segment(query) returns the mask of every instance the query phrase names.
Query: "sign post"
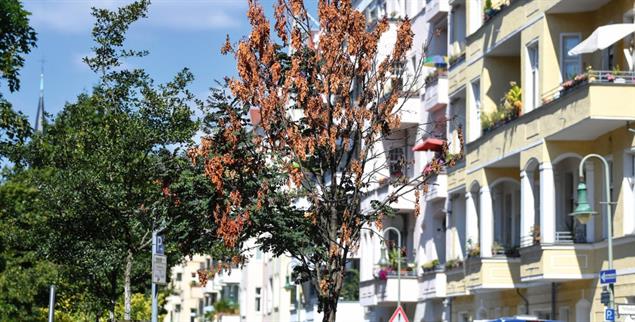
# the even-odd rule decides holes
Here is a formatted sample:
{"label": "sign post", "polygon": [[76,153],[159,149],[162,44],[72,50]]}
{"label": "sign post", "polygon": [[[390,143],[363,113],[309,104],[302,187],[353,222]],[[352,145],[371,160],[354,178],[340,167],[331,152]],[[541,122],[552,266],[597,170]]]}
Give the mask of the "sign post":
{"label": "sign post", "polygon": [[167,266],[167,258],[164,254],[164,242],[163,236],[158,235],[155,229],[152,234],[152,286],[151,295],[152,299],[151,316],[151,322],[158,322],[158,284],[164,285],[166,284]]}

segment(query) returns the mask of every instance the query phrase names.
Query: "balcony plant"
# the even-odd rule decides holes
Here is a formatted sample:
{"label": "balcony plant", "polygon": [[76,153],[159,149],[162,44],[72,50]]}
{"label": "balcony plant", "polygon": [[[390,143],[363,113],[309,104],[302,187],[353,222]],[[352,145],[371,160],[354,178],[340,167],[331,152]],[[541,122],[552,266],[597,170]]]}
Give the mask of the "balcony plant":
{"label": "balcony plant", "polygon": [[539,225],[535,225],[531,227],[532,241],[533,245],[541,244],[540,243],[541,239],[540,232],[540,227]]}
{"label": "balcony plant", "polygon": [[438,259],[435,259],[431,261],[425,263],[421,266],[424,273],[426,273],[434,271],[440,264]]}
{"label": "balcony plant", "polygon": [[483,21],[486,22],[492,18],[506,7],[509,5],[509,1],[504,1],[499,3],[497,7],[494,7],[491,0],[486,0],[485,6],[483,10]]}
{"label": "balcony plant", "polygon": [[436,83],[437,82],[439,77],[446,76],[447,74],[447,69],[445,68],[437,68],[425,77],[425,84],[426,86],[430,86]]}
{"label": "balcony plant", "polygon": [[460,52],[462,53],[450,55],[448,59],[448,63],[450,66],[451,69],[453,65],[457,64],[462,61],[465,57],[465,52]]}
{"label": "balcony plant", "polygon": [[463,261],[458,258],[456,259],[448,260],[445,264],[445,269],[447,270],[451,270],[462,267],[463,263]]}
{"label": "balcony plant", "polygon": [[481,125],[484,133],[488,132],[519,117],[522,113],[522,89],[516,82],[512,81],[509,89],[503,97],[495,110],[488,113],[482,113],[481,118]]}
{"label": "balcony plant", "polygon": [[468,258],[471,257],[479,257],[480,255],[480,247],[479,243],[476,243],[471,240],[473,239],[468,239],[467,244],[467,252]]}

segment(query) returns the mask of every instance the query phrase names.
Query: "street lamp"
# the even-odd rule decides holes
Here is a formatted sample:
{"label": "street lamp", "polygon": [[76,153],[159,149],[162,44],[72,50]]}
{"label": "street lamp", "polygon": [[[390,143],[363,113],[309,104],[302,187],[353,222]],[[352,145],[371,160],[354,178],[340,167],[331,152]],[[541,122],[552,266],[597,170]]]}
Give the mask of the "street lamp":
{"label": "street lamp", "polygon": [[[397,245],[398,243],[399,250],[397,253],[397,269],[398,287],[397,302],[397,306],[400,307],[401,305],[400,301],[401,291],[401,246],[402,248],[401,241],[401,232],[394,227],[386,227],[382,232],[382,239],[387,231],[392,231],[396,232],[398,240]],[[386,254],[386,247],[382,245],[380,261],[376,264],[382,268],[388,266],[388,260]]]}
{"label": "street lamp", "polygon": [[[607,227],[608,257],[608,269],[613,270],[612,221],[610,187],[610,174],[609,165],[606,159],[597,154],[589,154],[582,159],[579,166],[579,172],[580,182],[578,185],[578,204],[574,212],[569,215],[576,218],[581,224],[585,224],[590,220],[591,216],[597,214],[588,203],[586,184],[584,182],[584,177],[583,168],[584,164],[588,159],[593,157],[598,159],[603,163],[604,171],[605,197],[606,202],[602,202],[606,208]],[[610,301],[609,302],[609,309],[614,309],[614,291],[612,282],[609,286]]]}

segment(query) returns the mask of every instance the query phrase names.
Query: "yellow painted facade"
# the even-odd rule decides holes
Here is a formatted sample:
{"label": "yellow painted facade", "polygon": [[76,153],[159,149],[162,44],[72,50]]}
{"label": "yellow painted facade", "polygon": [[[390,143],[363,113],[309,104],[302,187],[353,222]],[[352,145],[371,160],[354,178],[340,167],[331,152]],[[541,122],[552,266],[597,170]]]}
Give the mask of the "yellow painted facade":
{"label": "yellow painted facade", "polygon": [[[598,272],[607,267],[606,221],[602,210],[587,227],[575,224],[567,216],[576,201],[574,184],[578,182],[578,164],[583,156],[594,153],[607,157],[611,163],[611,188],[613,205],[614,265],[618,272],[615,296],[615,303],[633,303],[635,299],[635,246],[633,178],[635,178],[634,135],[629,129],[635,121],[635,77],[616,82],[593,78],[568,90],[563,89],[564,76],[563,37],[577,37],[580,42],[602,25],[632,21],[635,0],[594,1],[552,0],[525,0],[507,1],[508,5],[475,30],[469,30],[483,10],[484,1],[450,1],[455,8],[465,5],[466,17],[465,61],[450,67],[448,83],[450,96],[466,89],[469,97],[472,82],[479,80],[479,102],[468,99],[465,109],[466,133],[472,133],[475,127],[481,128],[481,119],[470,117],[478,107],[480,114],[494,112],[513,81],[523,89],[523,114],[475,138],[467,138],[465,163],[448,173],[448,191],[471,192],[471,199],[478,199],[484,188],[492,195],[492,213],[503,214],[491,224],[482,218],[483,201],[474,203],[475,220],[482,234],[484,223],[490,226],[495,238],[505,238],[506,230],[498,220],[520,209],[520,215],[509,226],[521,225],[527,208],[534,212],[526,224],[525,231],[538,230],[555,235],[549,236],[533,233],[533,241],[518,247],[518,256],[493,255],[466,259],[459,268],[446,270],[446,293],[451,302],[447,306],[452,321],[468,321],[527,313],[541,317],[566,321],[604,321],[604,305],[600,303],[601,287]],[[580,55],[578,73],[584,73],[587,67],[592,70],[606,70],[609,62],[611,68],[625,70],[628,65],[623,50],[628,48],[628,40],[618,40],[611,50]],[[585,169],[590,174],[592,207],[597,210],[604,208],[604,173],[601,163],[593,161]],[[538,60],[535,85],[527,81],[534,81],[527,48],[537,46]],[[518,197],[510,191],[493,191],[504,181],[516,182],[522,188]],[[446,233],[457,235],[456,219],[452,219]],[[507,238],[522,240],[522,228]],[[535,102],[530,102],[529,86],[534,86]],[[553,221],[551,229],[544,228],[544,218]],[[499,199],[509,193],[509,206]],[[527,186],[535,188],[531,195],[523,191]],[[523,176],[527,177],[528,185],[522,187]],[[461,239],[453,237],[448,239],[454,242]]]}

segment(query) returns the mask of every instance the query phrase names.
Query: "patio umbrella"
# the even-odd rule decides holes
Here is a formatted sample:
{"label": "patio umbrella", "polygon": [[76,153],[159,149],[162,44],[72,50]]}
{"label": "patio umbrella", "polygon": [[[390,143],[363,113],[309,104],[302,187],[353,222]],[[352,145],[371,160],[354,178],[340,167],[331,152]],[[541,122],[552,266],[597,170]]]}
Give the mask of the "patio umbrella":
{"label": "patio umbrella", "polygon": [[424,60],[424,66],[433,67],[443,67],[447,66],[447,60],[445,56],[435,55],[434,56],[428,57]]}
{"label": "patio umbrella", "polygon": [[587,38],[569,51],[568,56],[578,55],[584,53],[590,53],[595,51],[604,49],[627,36],[635,31],[635,24],[612,24],[599,27]]}

